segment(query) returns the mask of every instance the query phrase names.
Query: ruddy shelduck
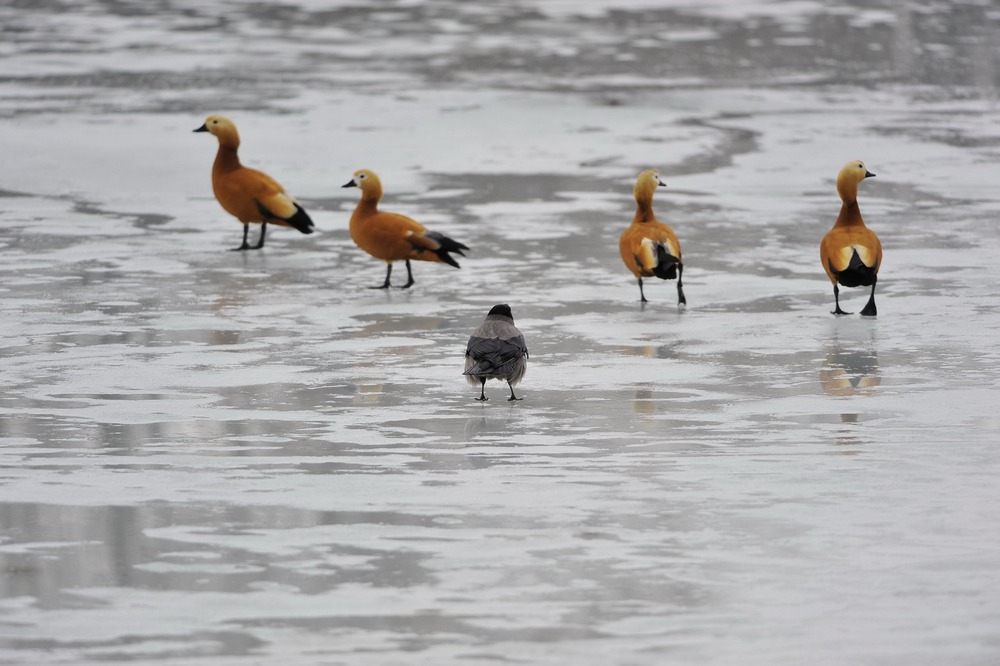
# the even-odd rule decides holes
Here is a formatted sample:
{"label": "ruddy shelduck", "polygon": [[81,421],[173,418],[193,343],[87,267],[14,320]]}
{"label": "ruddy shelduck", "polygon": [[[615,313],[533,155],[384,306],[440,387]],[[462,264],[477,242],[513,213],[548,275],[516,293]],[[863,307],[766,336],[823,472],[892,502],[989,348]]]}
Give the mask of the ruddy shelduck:
{"label": "ruddy shelduck", "polygon": [[876,317],[875,292],[877,277],[882,261],[882,248],[878,236],[866,226],[862,218],[857,200],[858,187],[861,181],[874,176],[861,161],[850,161],[840,171],[837,178],[837,190],[843,202],[840,213],[832,229],[826,234],[821,243],[820,254],[823,267],[832,283],[835,299],[835,309],[832,314],[851,314],[842,310],[839,304],[839,284],[846,287],[871,286],[871,291],[869,299],[860,315]]}
{"label": "ruddy shelduck", "polygon": [[[195,132],[209,132],[218,139],[219,146],[212,172],[213,191],[221,206],[243,224],[243,240],[241,246],[233,250],[263,249],[267,224],[292,227],[305,234],[311,234],[315,226],[306,212],[280,184],[263,172],[242,166],[237,153],[240,143],[240,138],[235,124],[227,118],[219,115],[211,115]],[[250,224],[261,224],[261,233],[257,244],[251,247],[247,241]]]}
{"label": "ruddy shelduck", "polygon": [[509,305],[499,304],[492,308],[482,324],[472,333],[467,346],[464,374],[471,385],[481,385],[481,395],[477,400],[486,402],[485,384],[488,379],[496,379],[506,381],[511,391],[508,401],[523,400],[515,396],[513,387],[520,382],[526,371],[528,351],[523,335],[515,325]]}
{"label": "ruddy shelduck", "polygon": [[387,269],[384,283],[371,288],[385,289],[390,287],[390,278],[394,261],[405,261],[408,277],[407,282],[402,288],[408,288],[414,284],[410,260],[418,260],[444,263],[459,268],[458,262],[452,257],[452,253],[463,256],[468,247],[440,233],[428,231],[423,225],[408,217],[398,214],[377,210],[383,193],[381,181],[372,170],[363,169],[355,172],[352,179],[341,187],[358,187],[361,191],[361,198],[350,220],[350,235],[359,248],[376,258],[386,261]]}
{"label": "ruddy shelduck", "polygon": [[623,261],[637,278],[640,291],[641,302],[646,303],[643,287],[643,277],[657,277],[661,279],[677,279],[678,305],[686,304],[682,281],[683,265],[680,243],[671,227],[656,219],[652,206],[653,195],[657,187],[665,186],[656,170],[645,170],[638,176],[634,189],[637,208],[633,221],[621,236],[619,249]]}

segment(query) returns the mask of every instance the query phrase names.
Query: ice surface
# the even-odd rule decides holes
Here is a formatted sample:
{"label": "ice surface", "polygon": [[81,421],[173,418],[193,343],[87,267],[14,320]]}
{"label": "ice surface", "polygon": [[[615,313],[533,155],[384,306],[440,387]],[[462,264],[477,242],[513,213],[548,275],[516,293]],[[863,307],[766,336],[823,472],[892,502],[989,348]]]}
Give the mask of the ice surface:
{"label": "ice surface", "polygon": [[[0,139],[0,369],[0,663],[334,664],[983,664],[1000,662],[1000,493],[996,481],[1000,435],[1000,304],[996,12],[986,3],[731,1],[320,2],[316,0],[126,3],[44,0],[0,6]],[[263,252],[235,253],[241,230],[210,194],[214,139],[190,132],[210,113],[226,113],[240,125],[243,163],[270,172],[304,203],[318,226],[313,236],[275,228]],[[386,269],[353,245],[346,229],[358,192],[339,188],[358,167],[376,169],[387,187],[383,208],[406,213],[470,246],[461,270],[417,262],[412,290],[373,291]],[[818,244],[840,207],[833,181],[842,163],[860,157],[879,176],[861,185],[861,210],[886,247],[875,320],[831,316],[832,291],[819,263]],[[677,310],[675,284],[646,280],[647,305],[618,257],[618,237],[632,217],[634,176],[652,166],[665,178],[654,205],[683,242],[688,308]],[[461,375],[466,338],[495,303],[509,303],[532,353],[518,404],[493,383],[482,405]],[[844,309],[859,311],[867,294],[844,289]]]}

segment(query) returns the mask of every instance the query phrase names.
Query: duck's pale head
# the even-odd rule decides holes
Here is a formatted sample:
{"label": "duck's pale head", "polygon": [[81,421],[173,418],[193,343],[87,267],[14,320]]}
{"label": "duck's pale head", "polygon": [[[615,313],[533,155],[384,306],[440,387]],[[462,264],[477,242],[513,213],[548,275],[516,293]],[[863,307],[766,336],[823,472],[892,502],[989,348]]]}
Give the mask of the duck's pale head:
{"label": "duck's pale head", "polygon": [[352,179],[341,187],[347,188],[354,187],[360,188],[365,197],[375,196],[380,197],[382,192],[382,185],[377,175],[372,171],[368,169],[361,169],[354,172]]}
{"label": "duck's pale head", "polygon": [[869,171],[863,162],[859,160],[852,160],[844,165],[840,171],[837,178],[837,189],[844,201],[856,199],[858,186],[861,181],[867,178],[875,177],[875,174]]}
{"label": "duck's pale head", "polygon": [[226,117],[219,115],[210,115],[205,121],[203,125],[193,131],[196,132],[207,132],[217,137],[221,146],[235,148],[239,146],[240,138],[235,123]]}
{"label": "duck's pale head", "polygon": [[637,199],[651,199],[657,187],[665,187],[665,183],[661,180],[657,170],[653,169],[649,169],[640,173],[636,181],[634,190],[634,194]]}

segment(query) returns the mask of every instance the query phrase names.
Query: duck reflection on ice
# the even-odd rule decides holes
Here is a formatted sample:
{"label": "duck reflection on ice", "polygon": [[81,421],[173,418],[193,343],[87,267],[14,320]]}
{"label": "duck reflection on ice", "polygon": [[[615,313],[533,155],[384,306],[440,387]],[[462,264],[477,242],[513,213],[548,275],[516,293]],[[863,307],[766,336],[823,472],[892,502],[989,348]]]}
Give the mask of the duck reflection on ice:
{"label": "duck reflection on ice", "polygon": [[650,344],[634,346],[623,346],[619,349],[623,355],[630,356],[641,356],[649,358],[670,359],[680,359],[679,350],[682,342],[676,341],[668,344]]}
{"label": "duck reflection on ice", "polygon": [[[864,340],[851,340],[849,348],[842,344],[835,333],[826,352],[826,356],[819,370],[819,379],[822,390],[827,395],[840,398],[847,398],[857,396],[873,395],[881,382],[881,374],[875,337]],[[836,443],[843,447],[858,447],[865,442],[857,425],[863,418],[862,414],[854,410],[840,413],[841,425],[836,436]],[[846,454],[856,454],[860,450],[854,449],[840,451]],[[857,406],[856,401],[849,404]]]}
{"label": "duck reflection on ice", "polygon": [[657,407],[655,400],[655,396],[652,388],[647,385],[643,385],[636,389],[634,398],[632,403],[634,413],[641,416],[646,415],[652,415],[656,413]]}
{"label": "duck reflection on ice", "polygon": [[[872,395],[881,383],[881,375],[875,339],[852,341],[852,348],[846,348],[840,342],[838,336],[834,334],[825,359],[819,370],[819,380],[823,392],[830,396],[845,397]],[[837,439],[837,444],[854,446],[863,443],[857,438],[858,431],[852,426],[860,421],[860,414],[854,411],[840,414],[841,424],[851,424],[850,430],[840,433]]]}
{"label": "duck reflection on ice", "polygon": [[825,393],[832,396],[849,396],[873,393],[875,388],[881,384],[880,369],[877,353],[874,349],[850,350],[837,347],[829,350],[824,363],[819,370],[820,385]]}

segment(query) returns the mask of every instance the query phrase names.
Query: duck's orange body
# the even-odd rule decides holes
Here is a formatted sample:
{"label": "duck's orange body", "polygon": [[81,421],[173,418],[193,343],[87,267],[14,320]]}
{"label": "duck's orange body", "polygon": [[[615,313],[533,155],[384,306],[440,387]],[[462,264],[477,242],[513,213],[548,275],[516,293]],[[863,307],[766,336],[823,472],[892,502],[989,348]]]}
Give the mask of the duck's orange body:
{"label": "duck's orange body", "polygon": [[821,243],[820,254],[823,267],[834,288],[835,306],[834,314],[848,314],[839,307],[839,284],[848,287],[871,286],[870,299],[861,314],[865,316],[876,316],[877,312],[874,296],[878,273],[882,263],[882,245],[877,235],[866,226],[862,218],[857,200],[858,185],[863,179],[875,176],[859,161],[852,161],[843,167],[838,175],[837,188],[843,203],[838,217],[832,229],[826,234]]}
{"label": "duck's orange body", "polygon": [[[263,248],[267,224],[293,227],[306,234],[313,233],[313,224],[307,213],[279,183],[263,172],[242,166],[238,154],[240,140],[235,124],[223,116],[210,116],[196,132],[209,132],[218,138],[219,146],[212,172],[213,191],[221,206],[244,225],[243,243],[239,250]],[[259,243],[252,248],[247,244],[248,224],[262,224]]]}
{"label": "duck's orange body", "polygon": [[657,277],[664,279],[677,279],[678,304],[686,304],[682,282],[683,263],[680,244],[674,231],[666,224],[657,220],[652,209],[652,198],[656,188],[664,185],[655,170],[646,170],[639,175],[634,190],[637,208],[633,221],[620,237],[619,249],[623,262],[638,280],[642,302],[648,302],[644,295],[642,277]]}
{"label": "duck's orange body", "polygon": [[445,263],[458,268],[459,264],[450,253],[463,256],[468,247],[442,234],[428,231],[423,225],[408,217],[399,214],[377,210],[383,192],[381,182],[376,174],[369,170],[359,170],[344,187],[357,187],[361,189],[361,198],[350,220],[350,234],[353,241],[365,252],[388,263],[385,282],[377,288],[389,288],[393,261],[405,261],[408,273],[408,283],[402,288],[407,288],[414,283],[410,260],[415,260]]}

